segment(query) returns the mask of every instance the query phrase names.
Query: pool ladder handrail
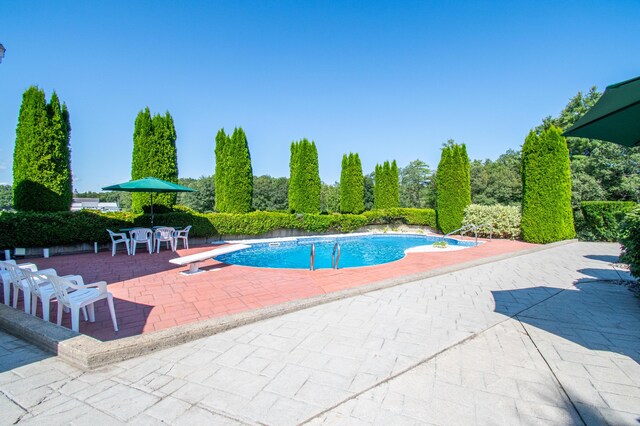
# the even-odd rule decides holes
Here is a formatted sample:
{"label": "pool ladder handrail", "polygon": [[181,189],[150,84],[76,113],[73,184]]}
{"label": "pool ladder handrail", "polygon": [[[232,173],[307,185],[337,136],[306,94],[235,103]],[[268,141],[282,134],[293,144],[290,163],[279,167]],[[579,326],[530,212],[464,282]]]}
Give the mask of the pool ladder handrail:
{"label": "pool ladder handrail", "polygon": [[336,269],[337,271],[338,267],[341,253],[340,243],[336,242],[333,249],[332,256],[332,269]]}
{"label": "pool ladder handrail", "polygon": [[310,270],[313,271],[315,270],[315,244],[312,243],[311,245],[310,256]]}
{"label": "pool ladder handrail", "polygon": [[442,237],[442,242],[445,242],[445,238],[449,237],[449,236],[458,232],[460,232],[460,234],[463,238],[463,234],[471,230],[474,231],[475,237],[475,242],[476,246],[478,244],[477,237],[478,226],[474,224],[468,224],[460,228],[455,230],[448,233]]}
{"label": "pool ladder handrail", "polygon": [[485,224],[477,225],[477,229],[478,229],[489,226],[487,227],[489,227],[490,234],[489,237],[490,242],[492,240],[493,226],[493,224],[491,223],[483,223]]}

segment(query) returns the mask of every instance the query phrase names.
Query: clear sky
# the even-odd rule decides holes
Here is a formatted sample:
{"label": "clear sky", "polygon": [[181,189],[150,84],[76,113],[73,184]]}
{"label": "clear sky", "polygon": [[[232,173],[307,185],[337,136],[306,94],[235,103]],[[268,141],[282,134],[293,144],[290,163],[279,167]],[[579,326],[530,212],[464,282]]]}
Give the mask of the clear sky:
{"label": "clear sky", "polygon": [[546,116],[556,115],[577,92],[618,82],[640,75],[640,1],[366,1],[56,1],[0,0],[0,42],[8,49],[0,68],[0,183],[11,183],[15,130],[23,92],[32,84],[44,89],[48,99],[54,89],[70,110],[72,130],[71,141],[74,188],[82,192],[130,180],[133,126],[137,113],[148,105],[153,113],[171,112],[176,126],[180,178],[214,174],[214,136],[221,127],[230,132],[238,125],[246,131],[255,175],[288,176],[290,142],[306,137],[318,145],[321,180],[331,183],[339,179],[342,154],[359,152],[367,174],[379,163],[396,158],[401,168],[417,157],[436,169],[442,144],[450,139],[466,143],[471,159],[494,159],[508,149],[518,149],[529,131]]}

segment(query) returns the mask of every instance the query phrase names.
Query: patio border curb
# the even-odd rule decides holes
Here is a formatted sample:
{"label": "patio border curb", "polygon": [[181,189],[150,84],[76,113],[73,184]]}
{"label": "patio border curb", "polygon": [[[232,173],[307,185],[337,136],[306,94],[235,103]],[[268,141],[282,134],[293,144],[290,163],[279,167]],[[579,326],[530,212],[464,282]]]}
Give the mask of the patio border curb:
{"label": "patio border curb", "polygon": [[514,252],[502,254],[394,278],[387,279],[356,287],[240,313],[170,328],[150,333],[108,341],[102,341],[86,335],[79,334],[7,306],[0,303],[0,326],[6,331],[58,356],[64,361],[84,370],[88,370],[136,357],[222,332],[234,328],[331,302],[424,279],[503,260],[534,253],[577,242],[573,239],[534,247]]}

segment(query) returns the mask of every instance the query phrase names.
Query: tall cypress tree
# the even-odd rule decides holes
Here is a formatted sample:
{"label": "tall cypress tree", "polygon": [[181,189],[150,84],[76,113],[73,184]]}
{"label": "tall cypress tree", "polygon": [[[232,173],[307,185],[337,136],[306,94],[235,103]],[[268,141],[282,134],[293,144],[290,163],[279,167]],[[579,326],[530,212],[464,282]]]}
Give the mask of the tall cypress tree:
{"label": "tall cypress tree", "polygon": [[293,142],[291,146],[290,168],[289,201],[289,209],[294,212],[301,213],[319,213],[321,206],[321,182],[319,174],[319,169],[317,148],[314,142],[309,142],[306,138],[298,142]]}
{"label": "tall cypress tree", "polygon": [[364,209],[364,178],[360,159],[358,154],[351,153],[348,156],[343,154],[340,186],[340,212],[347,213],[360,214]]}
{"label": "tall cypress tree", "polygon": [[13,188],[14,207],[18,210],[29,211],[69,211],[72,199],[72,183],[70,163],[70,125],[69,114],[65,104],[61,106],[57,94],[53,93],[49,104],[46,103],[45,92],[32,85],[23,95],[16,135],[13,170],[14,177]]}
{"label": "tall cypress tree", "polygon": [[531,131],[526,139],[522,149],[522,177],[523,187],[522,220],[521,225],[523,238],[528,242],[541,243],[546,243],[573,238],[575,234],[571,204],[571,176],[569,154],[566,142],[561,130],[555,126],[551,126],[538,135],[535,131]]}
{"label": "tall cypress tree", "polygon": [[[152,117],[148,107],[139,113],[135,121],[134,136],[134,145],[132,159],[132,170],[131,175],[133,180],[149,177],[153,177],[172,182],[177,183],[178,179],[177,151],[175,142],[177,137],[173,120],[168,111],[164,116],[157,114]],[[154,210],[158,211],[155,206],[164,206],[170,210],[177,201],[177,193],[166,193],[164,194],[153,194]],[[149,193],[132,193],[132,210],[140,212],[146,209],[150,203]]]}
{"label": "tall cypress tree", "polygon": [[245,213],[251,211],[251,207],[253,195],[253,176],[250,155],[246,136],[242,128],[236,128],[231,137],[225,150],[225,173],[223,183],[225,187],[223,191],[225,195],[224,209],[218,209],[222,212],[237,213]]}
{"label": "tall cypress tree", "polygon": [[453,231],[461,227],[464,213],[467,206],[471,204],[470,173],[470,164],[465,144],[459,145],[451,141],[443,147],[440,162],[436,173],[437,185],[437,207],[436,211],[438,227],[445,233]]}
{"label": "tall cypress tree", "polygon": [[220,212],[227,211],[226,196],[226,190],[227,186],[225,181],[226,175],[227,148],[230,142],[230,138],[225,134],[224,129],[220,129],[217,134],[215,140],[216,141],[215,150],[216,163],[215,164],[214,185],[216,189],[215,196],[215,209]]}
{"label": "tall cypress tree", "polygon": [[374,207],[377,209],[393,208],[399,206],[399,177],[397,164],[394,159],[390,164],[388,160],[381,165],[376,165],[375,170],[374,199]]}

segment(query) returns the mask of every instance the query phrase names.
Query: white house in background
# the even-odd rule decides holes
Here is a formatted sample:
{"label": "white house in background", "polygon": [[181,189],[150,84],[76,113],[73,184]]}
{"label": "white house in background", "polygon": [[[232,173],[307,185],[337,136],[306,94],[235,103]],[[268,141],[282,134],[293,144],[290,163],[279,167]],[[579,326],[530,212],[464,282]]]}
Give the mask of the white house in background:
{"label": "white house in background", "polygon": [[120,211],[119,205],[115,202],[100,202],[98,198],[73,198],[71,207],[71,211],[77,211],[85,209],[98,210],[103,212]]}

